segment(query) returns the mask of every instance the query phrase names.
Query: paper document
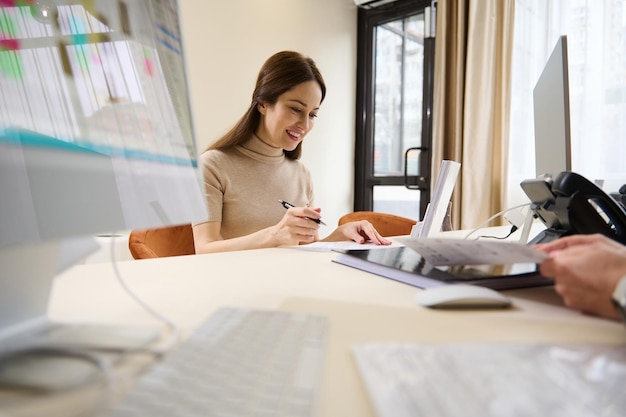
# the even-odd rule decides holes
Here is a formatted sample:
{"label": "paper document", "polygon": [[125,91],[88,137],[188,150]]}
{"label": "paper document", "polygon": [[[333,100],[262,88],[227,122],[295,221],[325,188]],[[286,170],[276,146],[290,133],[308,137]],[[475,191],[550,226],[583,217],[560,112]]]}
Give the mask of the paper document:
{"label": "paper document", "polygon": [[457,162],[448,160],[443,160],[441,164],[434,191],[433,192],[423,220],[418,227],[416,227],[412,233],[412,237],[427,237],[440,231],[446,214],[451,197],[459,172],[461,164]]}
{"label": "paper document", "polygon": [[395,245],[379,245],[372,243],[365,243],[361,244],[353,241],[322,242],[321,242],[320,241],[309,244],[296,246],[292,247],[299,250],[310,251],[327,252],[337,250],[362,250],[386,248]]}
{"label": "paper document", "polygon": [[462,265],[491,265],[525,263],[541,263],[548,255],[527,245],[514,242],[434,238],[422,238],[416,239],[408,237],[400,237],[398,241],[414,250],[424,257],[426,261],[435,266]]}
{"label": "paper document", "polygon": [[547,344],[414,344],[372,344],[354,345],[353,352],[359,373],[379,417],[430,416],[447,417],[470,416],[492,417],[511,416],[557,416],[578,417],[593,416],[614,417],[623,416],[626,409],[626,397],[623,392],[626,378],[626,349],[622,346],[607,346],[572,344],[553,345]]}

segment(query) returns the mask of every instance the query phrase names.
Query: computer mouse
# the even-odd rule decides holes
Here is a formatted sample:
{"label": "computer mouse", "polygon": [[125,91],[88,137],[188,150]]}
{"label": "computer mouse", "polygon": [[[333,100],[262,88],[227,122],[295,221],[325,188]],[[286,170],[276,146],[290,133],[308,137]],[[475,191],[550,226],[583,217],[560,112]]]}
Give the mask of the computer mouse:
{"label": "computer mouse", "polygon": [[512,305],[511,299],[497,291],[486,287],[468,284],[449,284],[441,286],[429,288],[418,292],[416,296],[417,303],[423,306],[431,308],[505,308]]}

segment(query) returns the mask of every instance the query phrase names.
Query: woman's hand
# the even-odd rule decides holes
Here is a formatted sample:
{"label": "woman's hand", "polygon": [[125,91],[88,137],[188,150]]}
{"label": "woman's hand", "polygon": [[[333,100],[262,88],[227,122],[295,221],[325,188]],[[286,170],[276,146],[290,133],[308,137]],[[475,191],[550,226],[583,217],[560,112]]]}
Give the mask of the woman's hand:
{"label": "woman's hand", "polygon": [[360,221],[348,222],[338,227],[333,233],[323,240],[326,241],[334,241],[351,240],[358,243],[370,243],[380,245],[390,245],[392,242],[379,234],[378,232],[370,222],[366,220],[362,220]]}
{"label": "woman's hand", "polygon": [[303,243],[311,243],[316,241],[318,237],[318,232],[320,224],[311,219],[320,219],[320,208],[314,209],[306,207],[293,207],[288,209],[279,223],[269,229],[272,235],[272,239],[276,246],[291,245],[297,245]]}
{"label": "woman's hand", "polygon": [[224,239],[221,234],[221,222],[208,222],[194,225],[193,230],[196,253],[209,253],[266,248],[289,245],[297,245],[301,243],[310,243],[316,241],[319,224],[306,217],[319,218],[319,209],[299,208],[290,208],[278,223],[250,234],[228,239]]}
{"label": "woman's hand", "polygon": [[611,303],[611,296],[618,282],[626,273],[626,247],[608,237],[598,234],[593,235],[576,235],[565,237],[549,243],[536,245],[536,248],[551,255],[541,263],[539,269],[543,276],[554,278],[555,282],[555,291],[561,295],[566,305],[584,312],[611,318],[619,318]]}
{"label": "woman's hand", "polygon": [[[221,222],[210,222],[194,225],[194,240],[196,253],[208,253],[285,246],[291,246],[312,243],[318,240],[318,232],[321,225],[310,219],[320,219],[320,208],[294,207],[288,209],[282,218],[277,224],[247,235],[224,240],[221,234]],[[371,243],[381,245],[390,245],[391,241],[382,237],[369,221],[362,221],[350,222],[340,226],[322,241],[329,242],[351,240],[360,243]]]}

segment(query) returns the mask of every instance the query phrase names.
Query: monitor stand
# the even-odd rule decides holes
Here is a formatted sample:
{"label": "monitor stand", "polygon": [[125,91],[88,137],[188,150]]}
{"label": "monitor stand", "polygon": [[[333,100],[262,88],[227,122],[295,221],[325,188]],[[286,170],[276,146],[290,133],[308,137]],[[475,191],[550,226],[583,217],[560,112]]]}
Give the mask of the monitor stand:
{"label": "monitor stand", "polygon": [[66,323],[49,321],[48,306],[54,280],[59,270],[61,257],[67,259],[63,242],[49,242],[41,244],[25,245],[0,249],[0,263],[3,267],[3,273],[0,277],[0,384],[17,388],[28,388],[36,390],[54,390],[79,385],[101,374],[97,361],[89,359],[106,357],[111,363],[129,353],[145,351],[159,340],[160,333],[156,327],[121,326],[93,323]]}
{"label": "monitor stand", "polygon": [[75,388],[106,377],[106,369],[118,363],[133,353],[146,352],[159,339],[157,330],[145,327],[130,327],[93,324],[65,324],[55,323],[52,328],[33,338],[28,338],[27,343],[14,345],[8,351],[0,352],[0,386],[43,392],[57,391]]}
{"label": "monitor stand", "polygon": [[0,386],[6,387],[16,390],[24,390],[38,392],[46,392],[61,391],[80,387],[104,377],[105,359],[93,355],[91,358],[85,355],[73,354],[69,351],[49,349],[31,349],[18,351],[0,358]]}
{"label": "monitor stand", "polygon": [[562,230],[557,230],[552,228],[548,228],[543,230],[528,243],[530,245],[550,242],[556,240],[565,235],[566,232]]}

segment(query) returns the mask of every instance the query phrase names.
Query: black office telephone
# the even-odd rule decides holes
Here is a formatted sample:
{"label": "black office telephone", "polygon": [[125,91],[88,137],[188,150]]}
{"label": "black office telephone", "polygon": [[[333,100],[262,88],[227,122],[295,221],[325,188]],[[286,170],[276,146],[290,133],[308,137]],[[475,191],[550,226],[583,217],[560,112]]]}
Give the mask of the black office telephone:
{"label": "black office telephone", "polygon": [[540,178],[522,181],[521,186],[524,191],[531,201],[531,209],[536,217],[540,219],[547,228],[528,244],[548,242],[567,235],[600,233],[626,245],[626,211],[620,203],[605,193],[597,186],[582,176],[573,172],[566,171],[558,174],[553,180]]}

